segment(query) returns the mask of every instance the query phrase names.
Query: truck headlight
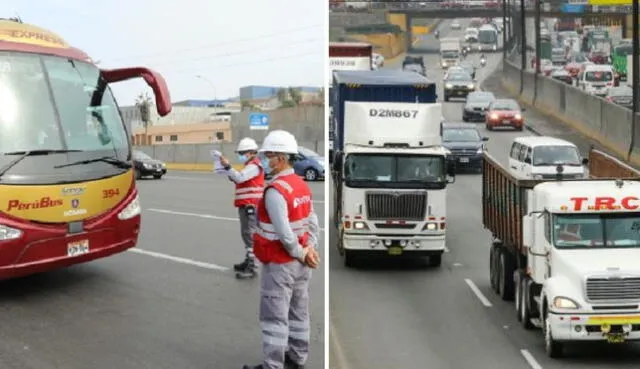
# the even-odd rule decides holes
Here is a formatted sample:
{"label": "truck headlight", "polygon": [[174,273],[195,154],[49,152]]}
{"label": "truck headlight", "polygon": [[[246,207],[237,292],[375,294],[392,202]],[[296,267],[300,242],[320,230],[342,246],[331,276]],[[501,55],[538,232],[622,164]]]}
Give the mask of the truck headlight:
{"label": "truck headlight", "polygon": [[141,207],[139,199],[139,195],[136,195],[134,199],[118,214],[118,218],[121,220],[127,220],[132,218],[140,214],[141,214]]}
{"label": "truck headlight", "polygon": [[445,86],[445,88],[449,89],[453,88],[453,85],[452,84],[448,84],[448,82]]}
{"label": "truck headlight", "polygon": [[467,87],[470,89],[474,89],[475,85],[473,84],[469,84]]}
{"label": "truck headlight", "polygon": [[358,230],[367,230],[369,229],[366,223],[361,221],[354,221],[353,224],[353,229]]}
{"label": "truck headlight", "polygon": [[576,309],[580,308],[580,305],[576,302],[568,297],[558,296],[553,299],[553,305],[555,308],[564,309]]}
{"label": "truck headlight", "polygon": [[544,177],[540,174],[535,174],[534,176],[533,174],[533,179],[536,180],[542,180],[543,178]]}
{"label": "truck headlight", "polygon": [[0,241],[5,241],[17,239],[21,237],[23,233],[21,230],[10,227],[4,225],[0,225]]}
{"label": "truck headlight", "polygon": [[425,230],[431,231],[434,231],[438,229],[437,223],[431,222],[428,223],[427,222],[423,228],[423,232]]}
{"label": "truck headlight", "polygon": [[482,154],[483,152],[483,148],[481,147],[477,149],[476,154]]}

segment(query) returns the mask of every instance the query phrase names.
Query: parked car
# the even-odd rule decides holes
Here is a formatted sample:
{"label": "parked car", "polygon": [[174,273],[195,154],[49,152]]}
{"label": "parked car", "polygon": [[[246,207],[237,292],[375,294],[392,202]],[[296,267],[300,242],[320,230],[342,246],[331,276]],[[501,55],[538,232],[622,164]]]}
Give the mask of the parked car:
{"label": "parked car", "polygon": [[486,113],[491,103],[496,99],[493,93],[486,91],[477,91],[470,93],[467,97],[466,102],[463,111],[462,116],[463,122],[476,121],[484,122],[486,117]]}
{"label": "parked car", "polygon": [[453,123],[447,122],[442,124],[442,134],[443,146],[448,149],[451,153],[448,157],[450,163],[455,163],[456,169],[470,169],[478,172],[482,171],[483,153],[485,149],[485,143],[489,139],[482,136],[475,125],[466,123]]}
{"label": "parked car", "polygon": [[490,104],[486,117],[485,126],[487,130],[492,130],[497,127],[512,127],[518,131],[522,131],[524,127],[524,118],[522,114],[526,109],[520,107],[518,103],[513,99],[497,99]]}
{"label": "parked car", "polygon": [[299,147],[299,154],[294,157],[294,170],[296,174],[305,178],[305,180],[312,181],[320,180],[325,178],[325,161],[324,156],[304,147]]}
{"label": "parked car", "polygon": [[153,158],[147,154],[141,151],[135,150],[133,152],[133,160],[135,171],[136,178],[139,179],[152,176],[153,178],[158,179],[162,178],[167,172],[166,164],[158,160]]}
{"label": "parked car", "polygon": [[606,97],[606,100],[612,103],[631,109],[633,104],[633,91],[631,87],[625,86],[621,86],[617,87],[613,87],[609,88],[608,93]]}

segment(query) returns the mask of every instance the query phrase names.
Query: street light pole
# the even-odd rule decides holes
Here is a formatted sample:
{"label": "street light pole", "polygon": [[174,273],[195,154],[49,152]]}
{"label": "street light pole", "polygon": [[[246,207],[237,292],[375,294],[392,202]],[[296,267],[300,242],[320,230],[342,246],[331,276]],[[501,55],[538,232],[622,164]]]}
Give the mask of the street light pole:
{"label": "street light pole", "polygon": [[632,53],[632,97],[633,95],[632,109],[631,144],[628,153],[630,158],[636,143],[637,122],[636,115],[640,105],[638,90],[640,86],[640,52],[639,27],[640,29],[639,20],[639,0],[632,0]]}
{"label": "street light pole", "polygon": [[197,78],[204,80],[204,81],[209,84],[213,91],[214,95],[214,114],[216,117],[216,121],[217,119],[217,92],[215,86],[212,82],[212,81],[205,77],[201,75],[196,75],[196,79]]}

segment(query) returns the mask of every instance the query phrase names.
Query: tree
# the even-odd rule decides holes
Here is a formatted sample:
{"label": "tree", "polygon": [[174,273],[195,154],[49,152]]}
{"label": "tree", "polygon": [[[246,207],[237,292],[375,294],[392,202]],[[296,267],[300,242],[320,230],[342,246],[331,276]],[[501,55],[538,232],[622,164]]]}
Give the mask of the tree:
{"label": "tree", "polygon": [[289,89],[289,94],[291,98],[291,99],[297,106],[302,100],[302,95],[300,89],[291,87]]}
{"label": "tree", "polygon": [[147,143],[148,133],[148,127],[151,122],[151,110],[153,106],[153,102],[150,96],[146,93],[140,93],[137,98],[135,106],[139,109],[141,122],[142,121],[145,132],[145,137],[143,141],[144,144],[149,144]]}
{"label": "tree", "polygon": [[283,88],[279,88],[276,95],[279,102],[282,103],[287,99],[287,90]]}

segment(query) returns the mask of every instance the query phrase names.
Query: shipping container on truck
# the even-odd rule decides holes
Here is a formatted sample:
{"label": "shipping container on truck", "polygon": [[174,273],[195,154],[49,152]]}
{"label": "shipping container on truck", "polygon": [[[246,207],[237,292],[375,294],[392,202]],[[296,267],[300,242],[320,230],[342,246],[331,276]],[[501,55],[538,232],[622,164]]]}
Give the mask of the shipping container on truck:
{"label": "shipping container on truck", "polygon": [[637,262],[640,258],[640,216],[638,212],[640,184],[638,171],[601,151],[592,149],[589,155],[589,169],[592,179],[584,180],[563,180],[561,165],[556,180],[527,180],[517,178],[488,153],[484,152],[484,164],[482,180],[483,225],[494,236],[490,248],[489,278],[492,289],[503,301],[515,300],[516,317],[524,329],[542,328],[546,351],[549,357],[562,357],[565,343],[575,341],[605,341],[616,343],[640,339],[640,308],[640,269]]}
{"label": "shipping container on truck", "polygon": [[335,90],[332,95],[333,103],[333,132],[334,150],[340,152],[343,148],[345,101],[360,102],[384,102],[435,103],[437,99],[436,83],[416,73],[399,70],[376,70],[374,71],[343,71],[335,72],[333,76],[333,82]]}
{"label": "shipping container on truck", "polygon": [[[331,42],[329,45],[329,56],[331,76],[334,71],[351,70],[362,70],[366,71],[372,69],[373,45],[367,43],[355,42]],[[329,121],[329,149],[330,161],[333,157],[333,135],[330,133],[334,130],[332,118]],[[329,96],[333,95],[333,78],[330,76],[329,85]],[[330,112],[332,108],[331,97],[329,103]]]}

